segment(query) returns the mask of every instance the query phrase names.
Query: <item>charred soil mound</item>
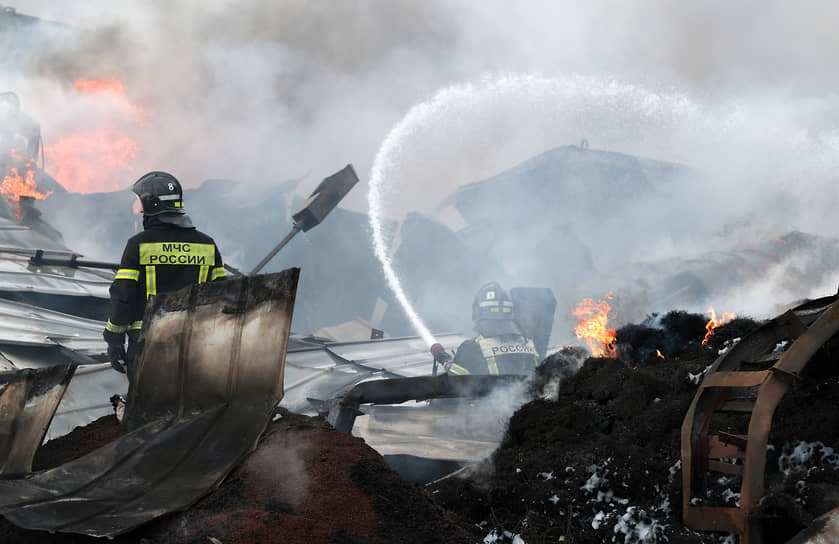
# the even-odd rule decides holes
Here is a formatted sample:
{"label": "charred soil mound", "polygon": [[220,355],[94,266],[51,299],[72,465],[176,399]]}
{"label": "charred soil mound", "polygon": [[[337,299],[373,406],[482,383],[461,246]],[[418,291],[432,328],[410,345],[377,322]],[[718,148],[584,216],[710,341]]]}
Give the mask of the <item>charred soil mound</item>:
{"label": "charred soil mound", "polygon": [[[482,527],[488,542],[510,542],[517,534],[526,542],[557,542],[561,536],[573,543],[684,543],[737,542],[733,535],[693,532],[682,525],[680,428],[704,372],[723,349],[755,325],[743,319],[702,347],[703,329],[680,345],[671,347],[680,358],[645,357],[646,364],[634,366],[617,359],[589,358],[575,375],[561,379],[557,398],[548,372],[538,373],[531,390],[548,389],[550,393],[521,407],[510,419],[506,438],[491,460],[464,477],[449,477],[430,486],[438,501],[465,519]],[[811,372],[779,405],[771,434],[766,475],[766,495],[755,515],[763,517],[769,533],[767,543],[784,542],[817,516],[839,504],[839,377],[834,373]],[[721,477],[704,501],[732,505],[739,501],[739,480]],[[638,338],[649,347],[651,335],[635,330],[623,339]],[[825,368],[813,360],[813,369]],[[628,352],[642,353],[631,345]]]}
{"label": "charred soil mound", "polygon": [[[751,320],[737,320],[716,330],[705,347],[701,342],[705,332],[694,315],[676,312],[655,324],[622,330],[617,352],[633,359],[588,358],[578,370],[580,351],[564,350],[547,359],[537,371],[528,390],[536,399],[522,406],[510,419],[505,439],[489,461],[423,488],[400,479],[364,441],[332,430],[324,420],[280,411],[255,450],[219,487],[187,511],[166,516],[114,540],[118,543],[221,543],[225,544],[329,542],[347,544],[474,542],[499,543],[515,541],[517,535],[527,543],[555,542],[640,544],[662,542],[671,544],[737,542],[733,535],[692,532],[682,524],[680,428],[703,375],[717,356],[756,326]],[[776,410],[767,458],[766,494],[754,513],[767,527],[765,544],[783,543],[821,514],[839,505],[839,379],[836,365],[839,343],[836,339],[822,348]],[[115,418],[104,418],[41,447],[35,460],[35,470],[56,466],[87,453],[121,435]],[[0,542],[31,543],[93,543],[100,539],[22,530],[0,519]],[[739,501],[739,480],[725,475],[714,481],[706,496],[693,498],[703,504],[734,505]],[[665,342],[662,329],[676,337]]]}
{"label": "charred soil mound", "polygon": [[[281,411],[261,440],[259,446],[219,487],[188,510],[158,519],[112,541],[116,543],[147,544],[166,543],[207,544],[216,539],[224,544],[251,544],[332,542],[383,544],[389,542],[423,543],[430,542],[472,542],[467,531],[432,501],[424,488],[403,481],[385,465],[383,458],[360,439],[335,431],[323,420]],[[35,460],[35,470],[56,466],[93,450],[121,434],[115,418],[111,415],[44,445]],[[23,530],[0,518],[0,541],[27,544],[53,543],[74,544],[103,543],[101,538]]]}

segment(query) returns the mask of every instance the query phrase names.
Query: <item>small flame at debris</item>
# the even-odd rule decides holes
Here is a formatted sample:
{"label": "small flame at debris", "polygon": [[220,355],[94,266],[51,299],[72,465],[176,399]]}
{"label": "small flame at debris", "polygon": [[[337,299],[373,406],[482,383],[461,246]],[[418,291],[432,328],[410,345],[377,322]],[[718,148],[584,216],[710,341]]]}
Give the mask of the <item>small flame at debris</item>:
{"label": "small flame at debris", "polygon": [[711,319],[706,323],[705,327],[707,331],[701,345],[707,345],[710,338],[714,333],[715,329],[736,318],[736,314],[727,312],[723,312],[722,316],[718,322],[714,309],[711,306],[706,313],[711,314]]}
{"label": "small flame at debris", "polygon": [[105,97],[124,112],[133,116],[135,122],[141,125],[146,125],[150,114],[146,112],[141,108],[133,104],[128,100],[123,84],[117,79],[113,77],[109,79],[85,79],[79,78],[74,83],[74,88],[79,91],[86,94],[99,94]]}
{"label": "small flame at debris", "polygon": [[16,167],[7,168],[2,184],[0,184],[0,193],[10,206],[13,208],[18,219],[21,219],[22,215],[20,208],[20,197],[25,196],[37,199],[44,199],[51,194],[51,191],[44,194],[37,191],[37,184],[34,178],[35,170],[27,169],[22,177]]}
{"label": "small flame at debris", "polygon": [[781,243],[786,244],[786,240],[783,239],[779,237],[777,237],[776,240],[777,241]]}
{"label": "small flame at debris", "polygon": [[662,358],[660,359],[665,359],[665,357],[657,348],[656,353],[657,357]]}
{"label": "small flame at debris", "polygon": [[588,298],[579,303],[572,314],[580,319],[574,330],[578,340],[585,340],[593,356],[616,358],[614,345],[616,334],[614,327],[608,328],[607,324],[610,318],[609,313],[612,309],[611,305],[606,301],[613,299],[612,293],[608,293],[604,299],[596,302]]}

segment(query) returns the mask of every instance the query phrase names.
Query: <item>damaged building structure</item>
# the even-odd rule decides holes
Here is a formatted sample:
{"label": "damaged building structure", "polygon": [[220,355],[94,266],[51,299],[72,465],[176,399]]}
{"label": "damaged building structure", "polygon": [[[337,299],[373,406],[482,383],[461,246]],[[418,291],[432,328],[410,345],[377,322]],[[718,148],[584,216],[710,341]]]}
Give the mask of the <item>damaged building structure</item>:
{"label": "damaged building structure", "polygon": [[[374,447],[388,464],[405,478],[419,482],[432,481],[447,473],[460,470],[459,476],[477,484],[484,479],[469,466],[481,467],[488,463],[483,459],[505,459],[496,448],[512,448],[510,432],[515,430],[515,420],[510,430],[503,423],[521,402],[504,406],[500,412],[474,409],[476,401],[462,403],[450,397],[485,397],[496,403],[491,391],[499,389],[479,384],[456,386],[446,383],[449,378],[432,376],[432,359],[424,342],[416,337],[394,334],[385,328],[389,336],[380,340],[360,339],[331,339],[312,334],[289,333],[282,363],[282,401],[278,404],[288,422],[287,432],[300,432],[292,414],[303,414],[363,437],[368,445]],[[117,392],[132,398],[125,378],[111,370],[104,357],[105,347],[100,335],[111,274],[107,269],[85,267],[85,259],[59,243],[15,221],[10,213],[4,231],[7,277],[7,285],[0,287],[6,309],[5,337],[0,340],[7,370],[16,375],[30,375],[32,368],[49,375],[51,388],[67,386],[46,434],[46,438],[71,437],[66,433],[112,414],[111,396]],[[674,293],[700,301],[717,285],[703,282],[707,270],[725,269],[732,261],[738,264],[729,280],[734,285],[758,276],[767,265],[821,250],[829,261],[835,254],[835,241],[801,233],[785,236],[785,243],[776,242],[747,252],[721,252],[682,263],[638,264],[647,278],[660,265],[660,276],[671,282],[659,282],[668,289],[662,292],[662,300],[679,308],[680,300],[672,301]],[[301,286],[309,268],[314,269],[315,280],[328,285],[331,273],[335,274],[334,255],[329,249],[317,250],[320,243],[326,248],[335,243],[352,246],[364,240],[365,218],[362,214],[336,208],[323,227],[315,229],[280,253],[272,267],[286,267],[294,255],[301,255]],[[539,165],[549,165],[554,171],[572,172],[575,177],[588,177],[588,183],[612,183],[616,170],[624,169],[626,179],[641,179],[643,161],[630,156],[569,146],[546,153],[510,171],[527,172],[544,185],[546,177],[537,175]],[[777,361],[783,351],[770,358],[761,349],[775,354],[776,345],[791,346],[796,335],[806,339],[805,329],[819,322],[832,323],[831,313],[832,299],[804,305],[794,313],[802,325],[792,325],[789,317],[782,317],[778,323],[765,326],[782,332],[766,340],[747,341],[737,345],[750,352],[739,356],[736,363],[727,363],[725,355],[717,361],[721,371],[706,371],[707,378],[719,381],[700,386],[699,391],[713,391],[724,385],[722,367],[726,365],[767,365]],[[421,243],[425,230],[435,237],[435,247],[447,247],[462,251],[474,233],[468,228],[461,232],[416,215],[408,218],[403,226],[403,241],[396,253],[396,259],[406,269],[421,266],[422,260],[415,256],[411,262],[411,247],[417,248],[415,255],[421,255],[426,249]],[[52,221],[51,209],[66,208],[69,201],[77,209],[98,206],[104,201],[117,202],[125,196],[118,193],[87,195],[59,192],[37,203],[48,220]],[[224,212],[211,208],[216,196],[235,187],[231,182],[208,182],[186,195],[196,210],[208,209],[210,214]],[[22,517],[7,509],[8,517],[26,527],[60,530],[82,527],[67,519],[56,525],[39,525],[34,521],[42,518],[36,509]],[[746,443],[744,438],[748,433],[727,430],[711,441],[735,458],[736,448]],[[691,514],[684,519],[696,529],[736,532],[742,530],[743,542],[761,542],[754,532],[748,535],[742,522],[705,527],[688,517],[703,514]],[[219,484],[220,480],[209,480],[204,489],[185,502],[172,503],[173,510],[189,507],[181,516],[208,506],[200,496]],[[294,314],[308,306],[324,305],[315,284],[309,292],[298,290],[294,306]],[[754,388],[765,379],[788,374],[789,370],[749,370],[763,374],[752,374],[748,379],[732,377],[741,386]],[[585,258],[589,251],[581,237],[568,245],[577,248],[581,276],[590,275],[595,268],[594,260]],[[381,274],[372,256],[358,257],[370,250],[365,249],[354,254],[355,260],[347,266],[369,271],[374,278]],[[365,297],[366,309],[371,312],[376,298],[386,298],[387,294],[361,281],[361,296]],[[438,335],[437,339],[448,350],[454,350],[467,336],[465,328],[462,333]],[[115,536],[137,525],[112,524],[110,529],[84,529],[79,532]],[[53,478],[60,466],[42,467],[26,477],[27,482]],[[669,360],[654,363],[659,365],[668,363],[679,369],[675,375],[683,376],[687,369],[701,371],[696,361],[684,367],[672,353],[668,353]],[[244,264],[255,262],[253,256],[266,249],[251,241],[243,243]],[[235,466],[244,459],[240,452],[222,474],[229,474],[232,482],[245,477]],[[167,522],[152,522],[125,535],[147,534],[141,531],[162,531]],[[526,401],[525,382],[515,380],[504,386]],[[390,381],[396,389],[371,393],[367,388],[378,380]],[[457,477],[449,477],[434,485],[446,498]],[[498,180],[481,181],[482,194],[487,194],[496,183],[503,189],[506,173]],[[829,332],[822,340],[803,342],[811,346],[810,357],[833,337]],[[464,205],[460,214],[480,226],[481,216]],[[465,542],[471,539],[461,526],[448,526],[450,533]],[[103,448],[109,451],[119,447],[121,438],[86,452],[89,457]],[[330,323],[313,311],[304,321],[327,327]],[[284,205],[276,205],[284,195],[279,195],[275,201],[264,204],[266,212],[286,209]],[[825,271],[816,268],[801,270],[802,277],[819,278]],[[565,371],[576,364],[566,360],[561,374],[555,379],[570,380]],[[699,338],[685,341],[687,351],[699,349]],[[69,380],[67,372],[57,372],[68,365],[75,365],[75,374]],[[565,527],[544,528],[549,534],[568,533]],[[339,415],[348,409],[353,421],[347,426]],[[409,287],[421,283],[421,274],[413,278],[406,276]],[[583,530],[576,528],[578,542],[596,541],[587,539]],[[30,392],[45,390],[28,377]],[[361,314],[345,308],[343,316],[351,320]],[[254,225],[253,229],[265,229],[265,222],[277,223],[274,217]],[[593,369],[605,363],[592,358],[585,364]],[[560,350],[545,362],[562,360],[566,357]],[[494,237],[499,249],[504,247],[503,232]],[[174,430],[183,423],[186,432],[196,424],[190,421],[175,424]],[[29,463],[38,457],[35,449],[28,447]],[[649,522],[643,516],[634,522],[638,528]],[[708,360],[714,351],[701,351],[702,361]],[[21,494],[22,486],[13,483],[8,489]],[[693,505],[689,500],[682,507],[683,512],[689,512]],[[724,400],[736,408],[745,401]],[[377,405],[376,395],[384,395],[384,405]],[[457,192],[447,204],[457,206]],[[56,213],[55,225],[61,225],[62,214]],[[449,508],[457,509],[457,503],[447,498]],[[88,456],[70,463],[92,462]],[[668,166],[664,170],[671,174],[679,167]],[[567,385],[569,397],[574,398],[573,386]],[[461,194],[468,194],[475,186],[466,186]],[[282,423],[268,422],[270,430]],[[717,469],[716,464],[704,461],[705,465]],[[266,436],[277,437],[277,431],[273,430]],[[413,404],[399,403],[410,399],[417,401]],[[447,316],[442,314],[438,318],[444,324]],[[600,181],[594,172],[604,172]],[[259,456],[258,446],[256,452],[244,457]],[[252,447],[257,439],[252,436],[249,443]],[[685,390],[680,398],[694,393]],[[568,239],[573,240],[573,232],[568,230]],[[105,510],[116,512],[112,504]],[[672,542],[676,533],[660,533],[669,534]],[[227,484],[223,484],[217,491],[222,492]],[[650,391],[656,391],[657,385],[651,385]],[[23,462],[23,472],[30,470]],[[579,172],[589,163],[590,169]],[[672,523],[672,506],[668,520]],[[247,213],[252,219],[257,213]],[[557,315],[563,310],[559,304]],[[679,418],[690,414],[686,411]]]}
{"label": "damaged building structure", "polygon": [[[556,300],[536,377],[434,375],[433,358],[390,291],[369,242],[367,214],[336,207],[341,195],[317,214],[318,229],[302,227],[323,183],[307,199],[294,195],[312,183],[307,179],[283,180],[249,203],[225,204],[248,180],[212,179],[184,192],[194,221],[209,226],[233,270],[253,270],[287,230],[302,231],[261,272],[157,298],[148,313],[146,344],[130,381],[110,368],[101,334],[107,314],[108,290],[123,241],[139,227],[129,218],[134,197],[127,191],[82,194],[69,191],[45,172],[42,141],[31,136],[34,147],[22,160],[5,150],[3,168],[31,169],[39,200],[13,194],[0,201],[0,514],[0,536],[15,542],[87,542],[105,536],[120,542],[469,542],[560,541],[573,542],[717,542],[814,544],[836,536],[839,483],[835,350],[838,307],[834,296],[810,301],[777,300],[778,318],[721,327],[707,347],[697,318],[669,310],[700,311],[783,267],[789,285],[826,285],[839,265],[839,239],[794,231],[744,243],[723,233],[715,246],[690,256],[646,257],[599,242],[626,223],[647,225],[638,235],[666,238],[659,204],[701,176],[687,166],[589,147],[588,142],[550,149],[490,178],[460,187],[438,204],[436,216],[411,213],[388,227],[397,240],[392,259],[408,294],[444,349],[450,352],[471,336],[468,311],[475,288],[490,279],[521,288],[548,288]],[[620,300],[622,324],[645,323],[618,338],[617,358],[590,357],[572,346],[570,305],[609,286]],[[39,21],[2,7],[0,27],[35,37]],[[54,37],[74,30],[58,24],[49,41],[31,40],[32,47],[58,47]],[[641,357],[640,342],[667,333],[668,345],[650,344]],[[24,63],[28,54],[17,46],[7,62]],[[528,259],[504,259],[517,251],[528,239]],[[438,219],[459,216],[458,226]]]}

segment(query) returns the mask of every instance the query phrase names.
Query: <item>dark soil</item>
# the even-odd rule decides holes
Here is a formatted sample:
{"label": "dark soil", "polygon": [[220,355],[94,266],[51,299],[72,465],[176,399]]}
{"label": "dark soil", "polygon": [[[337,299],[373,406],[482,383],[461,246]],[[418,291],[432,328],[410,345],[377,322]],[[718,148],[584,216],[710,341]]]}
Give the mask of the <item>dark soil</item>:
{"label": "dark soil", "polygon": [[[171,514],[114,539],[117,544],[161,543],[210,544],[210,536],[225,544],[248,544],[344,542],[377,544],[391,542],[419,543],[434,542],[473,542],[467,530],[433,502],[422,487],[403,481],[385,465],[383,458],[360,439],[335,431],[323,420],[281,411],[281,417],[270,425],[256,450],[221,485],[186,512]],[[38,469],[47,468],[81,456],[121,434],[115,417],[104,417],[61,438],[47,443],[39,450],[35,463]],[[53,543],[68,544],[102,543],[106,540],[74,535],[56,534],[20,529],[0,518],[0,542],[31,544]]]}
{"label": "dark soil", "polygon": [[[642,544],[664,542],[672,544],[736,542],[732,535],[693,532],[682,525],[680,427],[703,373],[724,349],[757,325],[742,318],[718,329],[703,347],[704,317],[673,311],[657,321],[620,330],[617,345],[620,359],[585,358],[578,349],[568,348],[548,358],[537,371],[528,391],[534,398],[511,417],[505,439],[491,459],[460,474],[423,487],[401,480],[364,441],[332,430],[324,420],[281,411],[254,452],[221,485],[186,512],[171,514],[113,540],[117,543],[221,543],[228,544],[328,542],[342,544],[512,542],[516,534],[529,544],[549,542]],[[754,513],[767,529],[765,544],[783,543],[818,516],[839,504],[839,377],[836,369],[839,341],[822,348],[794,389],[787,394],[775,414],[766,469],[766,496]],[[120,436],[116,420],[109,416],[41,447],[34,461],[35,470],[58,466]],[[0,519],[0,542],[85,544],[103,540],[22,530]],[[704,504],[734,504],[740,482],[729,476],[718,480],[702,500]]]}
{"label": "dark soil", "polygon": [[76,459],[106,444],[123,435],[123,431],[114,415],[103,417],[83,427],[77,427],[69,434],[43,444],[37,451],[33,461],[33,471],[37,471],[55,467]]}
{"label": "dark soil", "polygon": [[[699,375],[718,357],[718,351],[756,326],[752,320],[736,320],[718,329],[706,347],[700,344],[706,330],[689,314],[668,314],[670,333],[680,338],[681,344],[656,343],[660,331],[647,331],[637,326],[618,334],[618,354],[632,354],[632,364],[616,359],[590,358],[574,376],[563,376],[567,356],[548,361],[530,388],[548,393],[522,407],[511,417],[506,438],[491,460],[464,478],[451,477],[430,486],[438,501],[501,542],[510,542],[517,533],[527,543],[555,542],[594,543],[612,542],[639,543],[667,542],[671,544],[737,542],[733,535],[692,532],[681,523],[680,430],[684,415],[695,394]],[[810,372],[779,406],[771,434],[766,474],[767,495],[755,515],[763,519],[767,531],[766,544],[783,543],[819,515],[839,504],[839,385],[834,358],[828,357],[833,363],[833,372]],[[739,481],[720,479],[706,501],[732,505],[738,499]],[[553,393],[551,369],[561,376],[558,399]],[[666,345],[670,355],[663,359],[654,352]],[[826,367],[813,360],[813,369]],[[643,350],[627,342],[637,341]]]}

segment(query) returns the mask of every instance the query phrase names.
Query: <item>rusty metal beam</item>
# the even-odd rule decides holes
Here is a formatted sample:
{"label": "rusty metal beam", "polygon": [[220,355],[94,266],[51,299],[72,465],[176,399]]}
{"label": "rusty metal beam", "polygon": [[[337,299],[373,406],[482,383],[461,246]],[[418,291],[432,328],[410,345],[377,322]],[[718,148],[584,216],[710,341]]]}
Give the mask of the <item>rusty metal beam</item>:
{"label": "rusty metal beam", "polygon": [[766,379],[768,375],[768,371],[751,371],[747,372],[725,371],[721,371],[713,373],[709,373],[700,385],[702,389],[713,387],[744,388],[757,386],[762,384]]}
{"label": "rusty metal beam", "polygon": [[[710,531],[726,530],[739,532],[741,544],[759,544],[763,541],[759,523],[748,521],[751,510],[763,495],[767,443],[774,413],[783,396],[819,349],[839,332],[839,305],[834,296],[806,303],[779,316],[748,335],[730,351],[717,359],[701,384],[683,422],[681,447],[683,478],[683,517],[686,525],[694,529]],[[709,470],[743,474],[739,507],[713,507],[692,505],[692,499],[707,477],[703,475]],[[747,435],[720,432],[718,437],[708,435],[710,422],[714,413],[723,411],[751,412]],[[756,361],[769,361],[775,345],[783,341],[793,342],[770,369],[762,371],[741,371],[741,366]],[[757,387],[755,401],[734,397],[733,389]],[[715,459],[743,457],[743,465],[723,463]]]}

